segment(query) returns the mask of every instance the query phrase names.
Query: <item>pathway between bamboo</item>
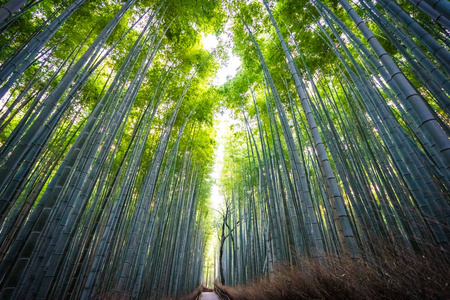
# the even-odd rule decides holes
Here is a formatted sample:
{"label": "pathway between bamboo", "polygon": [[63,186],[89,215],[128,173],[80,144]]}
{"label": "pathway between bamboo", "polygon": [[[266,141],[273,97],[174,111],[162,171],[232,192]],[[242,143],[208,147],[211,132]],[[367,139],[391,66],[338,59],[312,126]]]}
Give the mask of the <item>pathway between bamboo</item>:
{"label": "pathway between bamboo", "polygon": [[202,292],[201,294],[201,298],[199,299],[204,300],[219,300],[218,295],[213,292]]}

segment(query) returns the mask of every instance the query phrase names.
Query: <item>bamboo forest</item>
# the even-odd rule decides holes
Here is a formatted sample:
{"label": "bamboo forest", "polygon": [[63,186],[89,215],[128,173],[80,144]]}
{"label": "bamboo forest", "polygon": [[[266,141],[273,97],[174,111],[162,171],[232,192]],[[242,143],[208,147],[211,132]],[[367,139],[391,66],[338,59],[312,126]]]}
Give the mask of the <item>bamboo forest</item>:
{"label": "bamboo forest", "polygon": [[441,0],[0,0],[0,299],[421,299],[450,299],[450,1]]}

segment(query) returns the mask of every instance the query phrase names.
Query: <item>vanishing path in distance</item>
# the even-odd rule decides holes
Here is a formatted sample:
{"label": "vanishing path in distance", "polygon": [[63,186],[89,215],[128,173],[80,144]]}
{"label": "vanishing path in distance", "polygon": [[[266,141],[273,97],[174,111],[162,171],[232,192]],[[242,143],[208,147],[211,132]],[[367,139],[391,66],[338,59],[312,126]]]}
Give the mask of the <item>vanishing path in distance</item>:
{"label": "vanishing path in distance", "polygon": [[199,299],[204,300],[220,300],[217,295],[213,292],[202,292],[201,294],[201,298]]}

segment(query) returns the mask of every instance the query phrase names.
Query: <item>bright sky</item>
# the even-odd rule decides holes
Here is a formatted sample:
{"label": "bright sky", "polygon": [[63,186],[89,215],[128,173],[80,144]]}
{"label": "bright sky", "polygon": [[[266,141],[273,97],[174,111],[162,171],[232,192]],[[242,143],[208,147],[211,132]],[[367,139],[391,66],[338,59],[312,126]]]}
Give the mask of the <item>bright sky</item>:
{"label": "bright sky", "polygon": [[[214,115],[216,120],[215,127],[217,131],[217,136],[218,146],[215,152],[215,157],[213,173],[211,175],[215,182],[218,182],[222,168],[223,162],[225,140],[224,139],[226,133],[229,127],[233,122],[229,111],[224,110],[223,113]],[[216,76],[213,80],[213,85],[222,85],[229,79],[233,78],[236,74],[241,64],[240,59],[232,53],[231,46],[226,48],[229,59],[226,65],[221,64]],[[223,34],[218,37],[212,34],[208,35],[203,37],[204,48],[211,52],[219,45],[219,39],[225,42],[226,45],[232,45],[229,42],[229,35]],[[211,192],[211,201],[213,209],[220,210],[223,203],[223,198],[220,192],[218,185],[214,183]]]}
{"label": "bright sky", "polygon": [[211,175],[214,181],[211,191],[211,200],[212,208],[216,210],[220,210],[224,202],[219,186],[216,183],[218,182],[222,170],[224,153],[225,140],[225,136],[230,124],[229,118],[230,120],[229,114],[223,113],[225,114],[216,114],[215,117],[216,122],[215,127],[217,131],[217,138],[218,146],[215,151],[214,169]]}
{"label": "bright sky", "polygon": [[[213,85],[222,85],[227,81],[227,77],[232,78],[235,76],[241,63],[240,59],[232,53],[231,46],[226,49],[229,59],[226,65],[221,65],[218,71],[216,76],[213,80]],[[202,38],[205,49],[211,52],[217,47],[219,43],[219,39],[214,35],[210,34]],[[227,34],[222,34],[220,37],[221,40],[229,41]]]}

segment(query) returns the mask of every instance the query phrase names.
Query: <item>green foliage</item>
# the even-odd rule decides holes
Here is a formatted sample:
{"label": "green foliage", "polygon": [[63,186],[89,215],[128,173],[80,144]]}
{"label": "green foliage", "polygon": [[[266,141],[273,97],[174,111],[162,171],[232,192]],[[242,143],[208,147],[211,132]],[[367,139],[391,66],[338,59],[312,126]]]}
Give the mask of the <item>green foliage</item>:
{"label": "green foliage", "polygon": [[[17,270],[21,281],[10,286],[17,298],[29,298],[46,289],[42,297],[79,296],[94,287],[106,294],[113,288],[132,293],[134,298],[154,292],[154,297],[185,292],[199,283],[207,240],[213,238],[225,220],[210,211],[214,154],[218,147],[214,115],[225,109],[235,118],[226,135],[225,156],[219,184],[230,212],[225,253],[226,277],[239,284],[265,274],[272,277],[274,261],[283,260],[291,265],[298,264],[296,252],[303,258],[322,257],[322,253],[315,252],[316,243],[324,243],[323,252],[338,256],[348,251],[340,217],[349,215],[347,230],[355,231],[356,243],[366,257],[381,256],[371,245],[374,236],[380,236],[393,245],[400,241],[417,252],[436,251],[424,244],[448,246],[448,224],[449,206],[448,167],[433,138],[416,119],[409,106],[418,104],[427,109],[445,137],[448,132],[448,107],[449,85],[434,53],[425,53],[429,67],[416,57],[418,67],[413,68],[361,4],[351,3],[381,45],[406,74],[404,85],[397,84],[375,55],[371,62],[361,50],[370,45],[342,7],[343,1],[322,1],[343,23],[326,23],[318,1],[282,0],[268,3],[279,28],[277,32],[262,1],[224,0],[146,0],[136,1],[90,59],[101,64],[94,69],[72,69],[126,1],[87,0],[38,51],[38,60],[20,51],[68,6],[71,1],[45,0],[17,17],[0,35],[0,63],[6,64],[18,54],[33,62],[12,85],[1,102],[0,159],[0,196],[2,225],[0,255],[7,277]],[[211,81],[228,57],[227,47],[231,47],[242,63],[237,74],[221,86],[214,86]],[[448,52],[448,33],[436,24],[425,24],[429,18],[404,1],[400,3]],[[227,34],[212,53],[203,49],[202,36]],[[135,44],[154,10],[159,10],[139,44]],[[293,62],[306,94],[303,98],[297,92]],[[66,99],[75,82],[92,71],[74,94]],[[427,102],[422,104],[419,94],[412,102],[403,95],[417,90]],[[294,61],[283,52],[278,34],[286,41]],[[24,240],[19,234],[32,229],[34,239]],[[100,267],[93,264],[98,257],[112,259]],[[363,43],[351,43],[345,28]],[[0,288],[8,286],[13,279],[0,280]],[[426,46],[404,50],[412,55]],[[63,82],[62,94],[51,98]],[[63,83],[68,73],[74,75],[71,82]],[[435,91],[429,90],[429,81],[438,86]],[[141,72],[150,56],[149,69]],[[158,276],[143,271],[144,265]],[[423,71],[425,78],[419,78],[416,71]],[[24,255],[21,246],[34,255]],[[45,227],[34,230],[34,222]],[[20,288],[31,282],[31,289]]]}

